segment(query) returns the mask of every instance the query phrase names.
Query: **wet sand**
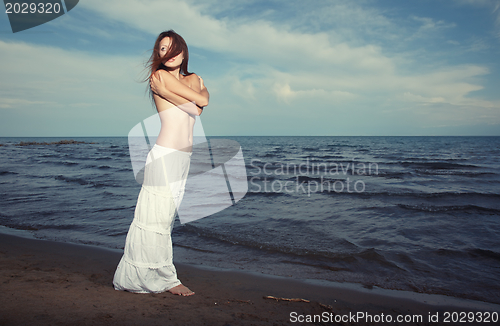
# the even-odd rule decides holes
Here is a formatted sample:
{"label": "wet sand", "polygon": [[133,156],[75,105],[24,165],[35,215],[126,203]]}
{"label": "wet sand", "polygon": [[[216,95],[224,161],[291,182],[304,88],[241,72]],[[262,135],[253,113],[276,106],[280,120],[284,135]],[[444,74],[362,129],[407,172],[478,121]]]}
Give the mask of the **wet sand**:
{"label": "wet sand", "polygon": [[[446,312],[496,311],[500,313],[498,305],[434,295],[422,295],[414,293],[376,289],[371,290],[351,285],[304,282],[288,278],[267,276],[248,273],[201,268],[191,265],[176,264],[179,279],[197,294],[189,297],[176,296],[169,293],[153,294],[136,294],[114,290],[112,284],[113,273],[121,257],[121,252],[89,246],[30,239],[0,233],[0,325],[297,325],[299,320],[316,317],[316,322],[305,324],[324,325],[385,325],[389,314],[393,319],[392,325],[449,325],[454,323],[442,323]],[[409,318],[419,314],[423,321],[406,323],[395,322],[398,315]],[[440,323],[429,322],[429,316],[438,313]],[[288,301],[280,299],[303,299],[307,301]],[[270,299],[265,296],[274,296],[278,299]],[[467,322],[459,325],[470,325],[475,324]],[[351,316],[361,316],[357,320]],[[371,322],[367,314],[372,316]]]}

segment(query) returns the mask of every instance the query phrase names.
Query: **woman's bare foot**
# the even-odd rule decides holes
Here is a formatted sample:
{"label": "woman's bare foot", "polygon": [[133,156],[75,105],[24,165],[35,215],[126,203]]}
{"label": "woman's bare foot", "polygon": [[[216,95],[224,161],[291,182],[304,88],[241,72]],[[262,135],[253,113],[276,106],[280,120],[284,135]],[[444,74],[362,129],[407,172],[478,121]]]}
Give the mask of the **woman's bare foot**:
{"label": "woman's bare foot", "polygon": [[179,285],[174,287],[168,290],[170,292],[177,295],[187,296],[194,295],[195,293],[185,286],[181,284]]}

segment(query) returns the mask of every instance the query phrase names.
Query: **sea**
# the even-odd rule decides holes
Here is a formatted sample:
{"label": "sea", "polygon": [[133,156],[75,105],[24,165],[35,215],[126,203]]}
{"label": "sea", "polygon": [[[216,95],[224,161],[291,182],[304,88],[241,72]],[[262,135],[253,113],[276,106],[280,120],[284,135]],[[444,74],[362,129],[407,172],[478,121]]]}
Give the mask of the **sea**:
{"label": "sea", "polygon": [[[239,201],[216,213],[185,224],[176,221],[173,232],[174,262],[224,269],[239,270],[301,279],[362,285],[367,288],[379,288],[445,295],[500,304],[500,137],[437,136],[415,137],[297,137],[242,137],[208,137],[208,144],[223,139],[235,141],[241,146],[247,175],[248,191]],[[18,230],[35,238],[121,249],[131,222],[141,185],[134,176],[127,137],[83,138],[0,138],[0,225],[3,230]],[[216,195],[208,193],[199,197]]]}

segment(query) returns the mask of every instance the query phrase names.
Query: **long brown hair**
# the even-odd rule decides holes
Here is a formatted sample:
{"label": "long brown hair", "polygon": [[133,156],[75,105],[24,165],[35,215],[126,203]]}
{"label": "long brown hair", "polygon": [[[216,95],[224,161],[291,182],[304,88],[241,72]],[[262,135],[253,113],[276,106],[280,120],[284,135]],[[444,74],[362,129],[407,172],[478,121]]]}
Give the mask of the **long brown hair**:
{"label": "long brown hair", "polygon": [[[172,58],[178,55],[182,52],[184,57],[184,59],[180,67],[180,73],[185,76],[193,74],[188,72],[188,66],[189,54],[187,45],[184,39],[178,34],[172,30],[168,30],[160,33],[155,42],[152,54],[146,64],[146,67],[149,71],[149,75],[146,81],[150,81],[152,76],[157,70],[161,69],[165,69],[163,62]],[[171,40],[171,45],[165,56],[161,57],[159,53],[159,47],[160,43],[165,37],[169,37]]]}
{"label": "long brown hair", "polygon": [[[172,30],[161,32],[156,40],[152,53],[149,59],[146,63],[146,68],[148,71],[148,77],[143,81],[148,82],[147,89],[149,92],[150,99],[153,105],[155,103],[153,93],[149,84],[153,75],[158,69],[167,69],[163,64],[165,61],[178,55],[183,52],[184,59],[180,67],[180,73],[185,76],[193,74],[188,71],[188,66],[189,54],[187,45],[184,39],[178,34]],[[169,37],[171,40],[171,45],[165,56],[161,57],[159,51],[159,46],[164,37]]]}

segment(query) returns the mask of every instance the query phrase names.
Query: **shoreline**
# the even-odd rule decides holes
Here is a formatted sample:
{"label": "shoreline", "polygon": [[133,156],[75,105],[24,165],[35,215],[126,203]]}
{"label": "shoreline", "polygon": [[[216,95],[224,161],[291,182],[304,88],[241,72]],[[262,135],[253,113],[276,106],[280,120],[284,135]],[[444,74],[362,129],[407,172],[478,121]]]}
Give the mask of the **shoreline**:
{"label": "shoreline", "polygon": [[[195,321],[197,325],[249,325],[290,324],[291,312],[305,316],[309,315],[334,314],[340,316],[362,312],[374,315],[422,315],[424,324],[429,315],[438,313],[442,320],[444,312],[495,311],[500,313],[500,305],[445,296],[383,289],[379,288],[365,289],[360,285],[295,279],[254,273],[228,270],[176,263],[179,279],[196,293],[193,297],[179,297],[169,293],[151,294],[135,294],[113,290],[112,279],[122,251],[93,246],[26,238],[0,232],[0,275],[2,287],[0,325],[38,325],[50,323],[60,323],[104,325],[114,324],[127,325],[141,324],[148,325],[159,325],[169,323],[184,325]],[[280,300],[279,298],[300,298],[311,302],[295,302]],[[326,325],[346,324],[327,321]],[[273,296],[279,300],[266,299],[264,296]],[[370,325],[369,321],[356,324]]]}
{"label": "shoreline", "polygon": [[[461,297],[435,293],[427,293],[404,290],[391,289],[375,286],[371,287],[367,287],[360,283],[338,282],[320,279],[301,279],[277,275],[261,273],[254,271],[247,271],[239,269],[235,269],[187,263],[175,262],[175,266],[184,266],[187,268],[199,269],[203,271],[236,273],[240,273],[244,275],[251,275],[257,277],[268,278],[280,280],[289,280],[301,283],[336,289],[342,289],[368,294],[376,294],[387,297],[413,300],[418,302],[444,306],[451,306],[480,309],[485,307],[496,308],[499,312],[500,304],[492,302],[484,301]],[[91,244],[68,242],[36,238],[29,230],[14,229],[0,225],[0,236],[7,235],[28,239],[80,246],[102,250],[121,255],[123,254],[123,249],[110,248]]]}

